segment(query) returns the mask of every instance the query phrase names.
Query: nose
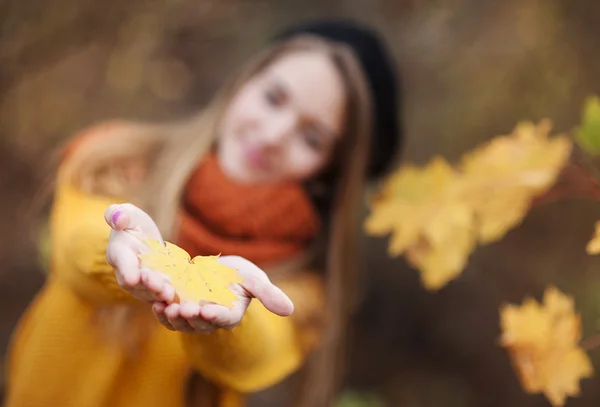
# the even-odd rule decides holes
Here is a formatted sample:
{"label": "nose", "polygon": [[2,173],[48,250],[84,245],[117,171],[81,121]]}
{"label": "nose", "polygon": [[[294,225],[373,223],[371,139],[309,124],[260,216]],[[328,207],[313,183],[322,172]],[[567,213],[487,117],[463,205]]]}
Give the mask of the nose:
{"label": "nose", "polygon": [[280,112],[265,119],[262,133],[260,136],[264,143],[271,146],[278,145],[284,142],[293,132],[297,123],[297,115],[292,111],[287,111],[285,112]]}

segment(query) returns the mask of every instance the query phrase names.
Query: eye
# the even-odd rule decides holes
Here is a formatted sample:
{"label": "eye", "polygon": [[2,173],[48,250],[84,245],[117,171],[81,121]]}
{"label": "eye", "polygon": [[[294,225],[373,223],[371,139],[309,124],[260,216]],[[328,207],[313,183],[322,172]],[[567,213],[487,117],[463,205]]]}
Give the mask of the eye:
{"label": "eye", "polygon": [[301,131],[301,133],[303,140],[307,146],[316,151],[320,151],[325,147],[322,135],[317,129],[312,126],[304,126]]}
{"label": "eye", "polygon": [[265,92],[265,98],[271,106],[278,107],[284,104],[286,99],[285,93],[279,88],[275,86],[270,86]]}

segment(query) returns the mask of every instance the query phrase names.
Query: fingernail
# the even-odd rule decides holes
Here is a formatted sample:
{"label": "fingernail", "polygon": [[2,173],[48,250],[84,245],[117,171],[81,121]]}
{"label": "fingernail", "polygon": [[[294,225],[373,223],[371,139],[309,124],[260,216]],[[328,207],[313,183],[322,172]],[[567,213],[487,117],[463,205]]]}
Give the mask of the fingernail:
{"label": "fingernail", "polygon": [[122,213],[122,211],[120,210],[116,210],[111,217],[111,220],[113,224],[113,226],[115,226],[117,221],[119,217]]}

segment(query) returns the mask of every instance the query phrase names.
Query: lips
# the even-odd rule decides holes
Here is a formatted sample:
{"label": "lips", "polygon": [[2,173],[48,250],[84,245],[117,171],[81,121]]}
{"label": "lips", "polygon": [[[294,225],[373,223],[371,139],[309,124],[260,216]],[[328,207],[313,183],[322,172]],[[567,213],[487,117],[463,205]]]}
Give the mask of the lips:
{"label": "lips", "polygon": [[270,166],[269,162],[265,154],[261,152],[259,148],[246,144],[242,144],[241,147],[242,153],[247,166],[253,169],[260,170],[268,170]]}

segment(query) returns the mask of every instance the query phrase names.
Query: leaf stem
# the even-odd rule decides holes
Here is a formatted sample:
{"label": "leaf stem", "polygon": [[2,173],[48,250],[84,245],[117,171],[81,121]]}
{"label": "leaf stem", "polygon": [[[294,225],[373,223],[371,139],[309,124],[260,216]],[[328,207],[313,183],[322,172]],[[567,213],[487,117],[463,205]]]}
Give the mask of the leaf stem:
{"label": "leaf stem", "polygon": [[575,148],[574,153],[575,162],[581,164],[585,169],[589,177],[594,183],[600,187],[600,171],[594,163],[590,156],[584,151],[575,143],[574,144]]}
{"label": "leaf stem", "polygon": [[583,350],[588,351],[590,351],[600,347],[600,333],[597,333],[588,338],[585,339],[580,342],[580,346]]}
{"label": "leaf stem", "polygon": [[554,186],[534,199],[532,206],[537,206],[567,199],[590,199],[600,203],[600,172],[585,158],[588,158],[583,151],[575,151],[571,160],[562,170],[557,181]]}

